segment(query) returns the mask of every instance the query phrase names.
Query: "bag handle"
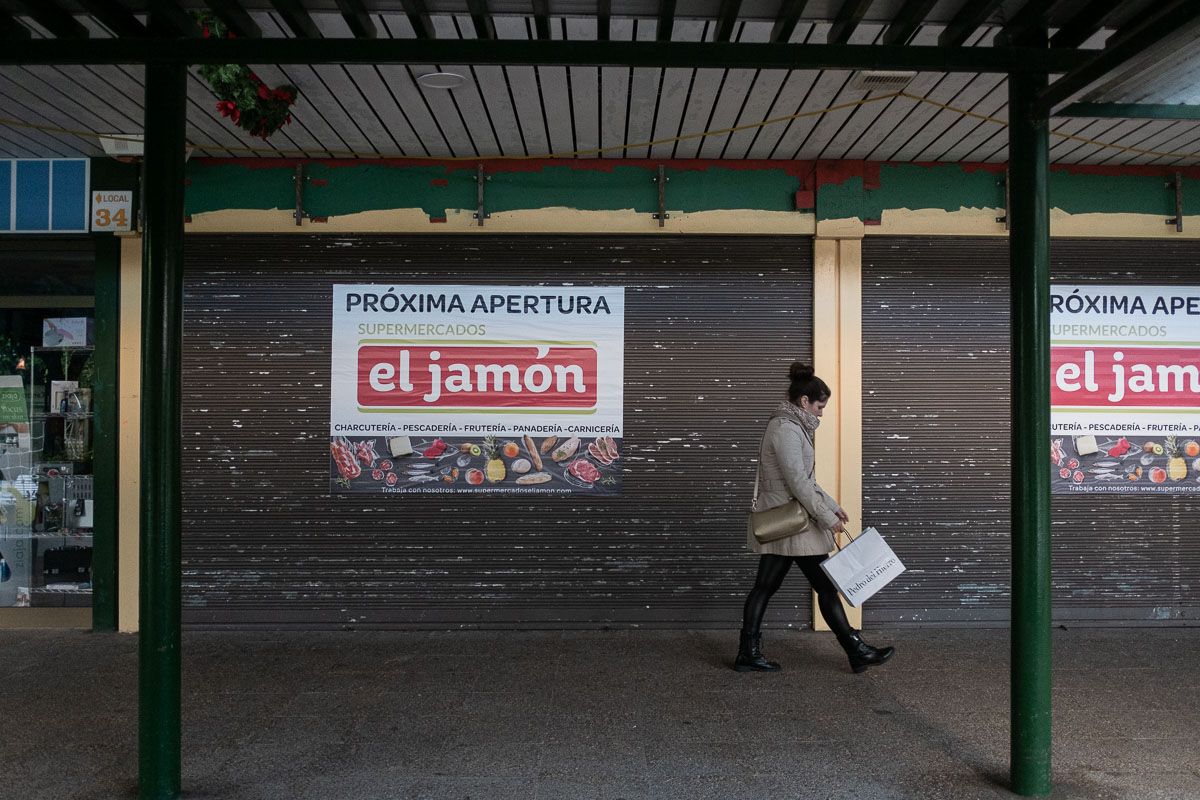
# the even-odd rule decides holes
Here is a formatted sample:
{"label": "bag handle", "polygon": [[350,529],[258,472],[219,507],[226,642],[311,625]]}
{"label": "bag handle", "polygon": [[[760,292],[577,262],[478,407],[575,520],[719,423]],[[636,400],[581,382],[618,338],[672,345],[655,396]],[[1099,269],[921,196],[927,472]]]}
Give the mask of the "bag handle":
{"label": "bag handle", "polygon": [[[839,537],[837,532],[833,532],[832,535],[833,540],[838,552],[842,552],[843,546],[839,544],[838,539]],[[859,536],[852,536],[847,528],[842,531],[850,540],[849,544],[854,542]]]}

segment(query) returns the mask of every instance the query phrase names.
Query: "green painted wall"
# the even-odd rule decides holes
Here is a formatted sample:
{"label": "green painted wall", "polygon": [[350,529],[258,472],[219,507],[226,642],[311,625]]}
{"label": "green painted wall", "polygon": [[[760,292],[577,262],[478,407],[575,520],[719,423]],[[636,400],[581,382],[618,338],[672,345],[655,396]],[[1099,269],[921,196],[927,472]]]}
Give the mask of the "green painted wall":
{"label": "green painted wall", "polygon": [[[336,216],[374,210],[420,208],[432,218],[445,217],[448,210],[476,208],[476,172],[473,165],[326,164],[315,162],[306,165],[305,209],[311,216]],[[584,210],[632,209],[646,214],[657,210],[656,172],[653,168],[615,165],[583,169],[572,166],[534,166],[491,173],[485,185],[485,205],[488,213],[564,206]],[[785,169],[706,168],[668,170],[667,199],[669,208],[686,211],[753,208],[791,211],[798,180]],[[225,209],[290,209],[294,206],[293,165],[246,165],[198,160],[189,163],[186,213],[193,214]]]}
{"label": "green painted wall", "polygon": [[[313,162],[306,165],[305,211],[316,217],[340,216],[362,211],[419,208],[431,218],[442,218],[451,210],[473,210],[477,204],[475,164],[424,164]],[[859,218],[877,221],[886,209],[920,209],[1001,208],[1004,204],[1002,173],[974,165],[879,164],[878,185],[866,190],[863,169],[845,169],[836,164],[816,194],[818,219]],[[658,208],[654,165],[588,161],[583,165],[508,162],[492,166],[485,188],[485,206],[488,213],[556,207],[586,210],[632,210],[650,214]],[[740,209],[791,211],[805,171],[794,162],[781,162],[778,167],[760,162],[724,166],[716,161],[668,167],[667,208],[686,212]],[[187,214],[226,209],[292,209],[294,165],[284,162],[224,162],[199,159],[188,163]],[[1171,216],[1174,212],[1174,191],[1166,186],[1167,174],[1089,173],[1055,167],[1050,180],[1051,205],[1071,213],[1142,213]],[[1185,178],[1185,210],[1200,202],[1200,176]]]}

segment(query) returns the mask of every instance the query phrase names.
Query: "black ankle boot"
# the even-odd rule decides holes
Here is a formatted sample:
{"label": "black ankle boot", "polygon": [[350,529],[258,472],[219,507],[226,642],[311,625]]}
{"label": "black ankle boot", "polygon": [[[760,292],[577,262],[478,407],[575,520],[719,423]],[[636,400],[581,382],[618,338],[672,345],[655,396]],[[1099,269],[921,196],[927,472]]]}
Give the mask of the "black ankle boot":
{"label": "black ankle boot", "polygon": [[768,661],[761,652],[761,634],[748,634],[744,632],[740,636],[740,645],[733,669],[740,672],[753,671],[764,671],[771,672],[780,670],[780,665],[775,662]]}
{"label": "black ankle boot", "polygon": [[854,673],[862,673],[870,666],[880,665],[887,661],[895,652],[893,647],[876,648],[866,644],[858,632],[853,632],[843,637],[839,636],[839,642],[848,655],[850,665]]}

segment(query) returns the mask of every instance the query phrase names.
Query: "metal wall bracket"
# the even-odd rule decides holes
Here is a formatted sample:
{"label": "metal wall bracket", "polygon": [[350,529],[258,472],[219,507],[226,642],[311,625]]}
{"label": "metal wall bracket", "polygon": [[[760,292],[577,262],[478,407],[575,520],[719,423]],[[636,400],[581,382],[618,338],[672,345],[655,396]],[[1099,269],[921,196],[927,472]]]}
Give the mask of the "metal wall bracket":
{"label": "metal wall bracket", "polygon": [[482,162],[477,167],[477,208],[473,216],[477,221],[477,226],[483,227],[485,219],[490,218],[490,214],[486,213],[484,207],[484,186],[486,181],[490,180],[490,177],[485,176]]}
{"label": "metal wall bracket", "polygon": [[1010,229],[1009,217],[1010,199],[1010,188],[1009,173],[1007,169],[998,183],[1004,187],[1004,205],[1005,215],[994,218],[997,223],[1003,223],[1006,230]]}
{"label": "metal wall bracket", "polygon": [[658,221],[660,229],[665,226],[665,221],[669,216],[665,210],[665,186],[669,178],[665,176],[665,167],[660,164],[657,168],[657,175],[656,179],[658,191],[658,213],[651,216]]}
{"label": "metal wall bracket", "polygon": [[1174,180],[1166,183],[1166,187],[1174,189],[1175,211],[1175,217],[1165,220],[1166,224],[1175,226],[1176,232],[1183,232],[1183,224],[1182,174],[1177,171],[1174,176]]}
{"label": "metal wall bracket", "polygon": [[304,164],[298,163],[295,167],[294,175],[293,175],[295,199],[294,217],[296,226],[301,226],[304,219],[310,216],[304,211],[303,204],[304,188],[306,180],[304,172]]}

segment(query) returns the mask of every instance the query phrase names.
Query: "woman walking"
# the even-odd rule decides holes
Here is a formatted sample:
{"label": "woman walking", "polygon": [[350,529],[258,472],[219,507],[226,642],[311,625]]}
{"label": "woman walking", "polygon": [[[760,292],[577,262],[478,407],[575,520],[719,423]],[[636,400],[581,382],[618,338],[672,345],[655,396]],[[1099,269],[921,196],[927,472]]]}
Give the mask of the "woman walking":
{"label": "woman walking", "polygon": [[748,543],[753,551],[761,554],[755,584],[745,602],[739,649],[734,665],[736,671],[778,671],[781,665],[766,659],[761,652],[761,623],[769,600],[782,583],[793,563],[797,565],[817,594],[821,613],[847,654],[852,669],[856,674],[883,663],[894,654],[894,647],[875,648],[867,645],[848,622],[837,589],[819,565],[835,547],[833,534],[843,531],[849,516],[815,481],[815,432],[832,391],[815,373],[811,367],[796,361],[789,370],[788,401],[780,403],[769,420],[759,454],[758,489],[752,510],[760,511],[781,506],[796,498],[807,512],[813,524],[801,533],[761,545],[749,532]]}

